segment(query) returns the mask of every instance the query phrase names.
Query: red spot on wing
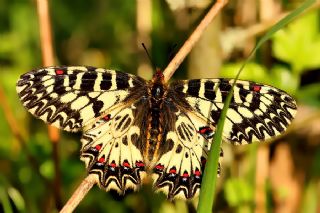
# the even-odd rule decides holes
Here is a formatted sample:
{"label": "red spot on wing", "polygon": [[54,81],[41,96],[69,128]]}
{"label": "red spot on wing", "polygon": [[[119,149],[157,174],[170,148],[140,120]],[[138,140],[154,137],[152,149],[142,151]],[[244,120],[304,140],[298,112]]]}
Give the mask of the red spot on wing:
{"label": "red spot on wing", "polygon": [[169,170],[169,173],[174,174],[176,173],[176,169],[173,168]]}
{"label": "red spot on wing", "polygon": [[201,172],[198,170],[197,169],[194,173],[195,176],[201,176]]}
{"label": "red spot on wing", "polygon": [[160,164],[159,164],[155,166],[156,169],[163,170],[164,168],[164,166]]}
{"label": "red spot on wing", "polygon": [[102,156],[98,161],[99,163],[103,163],[105,160],[104,156],[103,158]]}
{"label": "red spot on wing", "polygon": [[189,177],[189,174],[186,172],[184,172],[182,176],[182,177],[187,178]]}
{"label": "red spot on wing", "polygon": [[64,70],[60,69],[56,69],[58,70],[55,70],[56,75],[63,75],[64,74]]}
{"label": "red spot on wing", "polygon": [[130,164],[127,162],[123,162],[123,166],[126,167],[130,167]]}
{"label": "red spot on wing", "polygon": [[101,145],[99,144],[95,146],[95,149],[99,151],[101,149]]}
{"label": "red spot on wing", "polygon": [[135,165],[137,166],[135,167],[144,167],[145,166],[143,162],[141,161],[137,161]]}
{"label": "red spot on wing", "polygon": [[102,118],[103,120],[108,121],[110,120],[111,116],[112,115],[108,114],[103,117]]}
{"label": "red spot on wing", "polygon": [[261,90],[261,86],[257,85],[253,85],[253,91],[258,92]]}
{"label": "red spot on wing", "polygon": [[115,163],[111,163],[109,166],[113,168],[117,167],[116,166],[116,164]]}
{"label": "red spot on wing", "polygon": [[200,127],[198,132],[201,134],[206,134],[212,132],[212,129],[211,128],[206,126],[207,127]]}

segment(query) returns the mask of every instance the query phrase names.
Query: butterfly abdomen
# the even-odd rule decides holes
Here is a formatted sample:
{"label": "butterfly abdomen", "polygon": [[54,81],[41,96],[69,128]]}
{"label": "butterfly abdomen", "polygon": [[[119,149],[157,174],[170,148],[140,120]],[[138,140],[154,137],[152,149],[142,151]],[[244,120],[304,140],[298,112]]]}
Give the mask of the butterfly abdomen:
{"label": "butterfly abdomen", "polygon": [[146,134],[147,134],[146,141],[147,143],[144,151],[145,155],[145,159],[151,163],[158,159],[157,155],[162,138],[163,132],[163,112],[162,114],[163,108],[163,100],[165,96],[165,92],[166,90],[164,84],[158,81],[155,82],[151,81],[149,85],[149,91],[148,89],[149,97],[149,103],[148,122]]}

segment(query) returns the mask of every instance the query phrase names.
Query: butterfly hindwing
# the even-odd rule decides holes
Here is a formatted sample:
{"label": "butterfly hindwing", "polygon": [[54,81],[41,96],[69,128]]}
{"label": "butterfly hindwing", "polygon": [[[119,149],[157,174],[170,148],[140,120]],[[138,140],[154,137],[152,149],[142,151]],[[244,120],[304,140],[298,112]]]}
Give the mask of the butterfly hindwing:
{"label": "butterfly hindwing", "polygon": [[[223,134],[226,141],[236,144],[250,143],[254,141],[264,141],[271,137],[278,135],[283,132],[291,122],[295,115],[297,107],[294,99],[285,92],[271,86],[259,84],[248,81],[242,81],[238,80],[235,86],[230,106],[228,110]],[[197,79],[193,80],[189,80],[173,82],[170,87],[177,100],[177,104],[192,111],[194,111],[213,125],[216,126],[220,116],[225,101],[233,82],[233,79]]]}
{"label": "butterfly hindwing", "polygon": [[[212,127],[208,126],[207,122],[192,112],[185,112],[179,111],[174,115],[171,116],[176,118],[175,124],[172,128],[166,135],[165,144],[169,144],[165,150],[162,150],[162,155],[154,167],[154,172],[153,176],[155,189],[163,192],[168,195],[169,199],[181,198],[184,199],[190,199],[196,196],[199,192],[203,172],[212,140]],[[219,165],[218,175],[220,172],[220,162]],[[222,156],[222,149],[221,151],[221,158]]]}
{"label": "butterfly hindwing", "polygon": [[130,91],[138,87],[144,86],[145,82],[144,80],[136,76],[116,71],[98,68],[81,66],[67,67],[62,66],[58,67],[48,67],[29,72],[21,76],[17,84],[17,91],[20,99],[24,106],[35,116],[59,128],[69,131],[78,131],[93,119],[100,116],[104,111],[113,106],[120,103],[128,98]]}
{"label": "butterfly hindwing", "polygon": [[140,119],[136,118],[137,112],[136,105],[132,104],[128,106],[120,106],[110,110],[100,117],[92,124],[86,127],[81,140],[82,141],[81,158],[85,162],[89,174],[96,174],[99,186],[107,191],[111,189],[115,190],[122,194],[128,189],[137,190],[146,174],[144,161],[140,148],[142,135],[141,130],[144,127]]}

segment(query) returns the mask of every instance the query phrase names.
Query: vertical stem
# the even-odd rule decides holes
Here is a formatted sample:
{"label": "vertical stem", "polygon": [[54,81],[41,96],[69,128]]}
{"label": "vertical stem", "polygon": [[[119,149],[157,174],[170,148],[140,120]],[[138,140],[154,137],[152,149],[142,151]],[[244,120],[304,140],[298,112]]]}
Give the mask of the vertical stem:
{"label": "vertical stem", "polygon": [[263,213],[267,212],[267,208],[266,187],[266,182],[269,172],[269,160],[268,162],[269,156],[269,147],[266,145],[262,145],[258,147],[257,152],[256,166],[255,191],[255,198],[256,202],[255,212]]}
{"label": "vertical stem", "polygon": [[49,17],[48,4],[48,0],[37,0],[37,10],[39,18],[40,35],[43,64],[45,66],[53,65],[54,63],[53,48],[52,43],[51,30],[51,26]]}
{"label": "vertical stem", "polygon": [[[49,17],[48,0],[37,0],[37,8],[39,20],[40,35],[43,64],[45,66],[53,65],[54,61],[52,41],[51,33],[51,26]],[[61,185],[59,163],[59,159],[58,144],[60,137],[59,130],[52,126],[48,126],[48,130],[49,138],[52,143],[54,167],[55,171],[54,186],[53,188],[56,206],[59,210],[62,206],[61,195]]]}

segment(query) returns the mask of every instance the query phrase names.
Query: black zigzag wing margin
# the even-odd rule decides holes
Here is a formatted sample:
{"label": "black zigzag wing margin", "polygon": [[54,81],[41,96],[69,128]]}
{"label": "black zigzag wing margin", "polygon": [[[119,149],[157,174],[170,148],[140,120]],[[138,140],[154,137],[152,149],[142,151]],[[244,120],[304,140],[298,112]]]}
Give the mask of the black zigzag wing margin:
{"label": "black zigzag wing margin", "polygon": [[146,176],[146,167],[142,152],[144,132],[146,128],[146,123],[143,121],[147,118],[144,110],[148,103],[144,99],[140,99],[128,106],[120,106],[110,109],[93,123],[85,128],[81,141],[82,141],[81,158],[86,164],[88,173],[96,177],[98,185],[106,191],[114,190],[123,195],[127,189],[139,190],[142,181]]}

